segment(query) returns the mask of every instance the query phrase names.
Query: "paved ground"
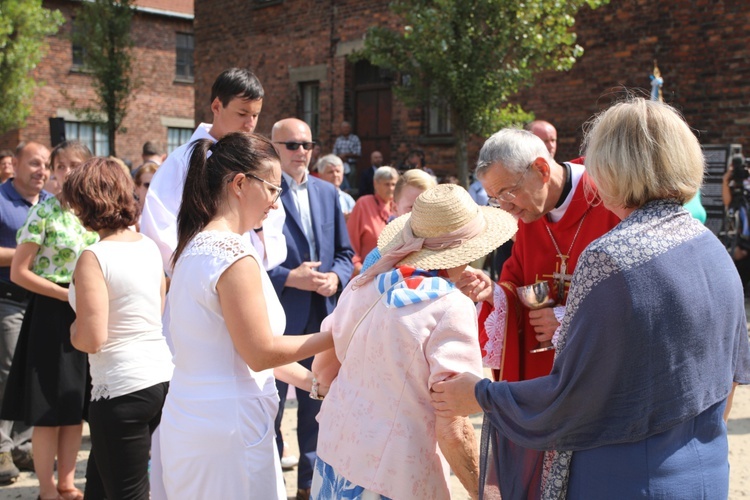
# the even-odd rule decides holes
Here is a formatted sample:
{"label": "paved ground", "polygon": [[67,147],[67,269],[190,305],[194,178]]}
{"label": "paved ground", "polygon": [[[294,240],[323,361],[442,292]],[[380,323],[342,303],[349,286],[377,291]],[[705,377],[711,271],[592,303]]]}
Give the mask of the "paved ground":
{"label": "paved ground", "polygon": [[[750,387],[738,387],[732,414],[728,425],[729,437],[731,473],[730,499],[750,498],[750,432]],[[0,488],[0,500],[34,500],[38,494],[36,477],[31,473],[23,473],[20,479],[14,484]],[[283,430],[285,439],[296,455],[297,447],[294,436],[296,429],[296,401],[290,400],[284,418]],[[90,447],[87,428],[86,430],[82,449],[78,456],[77,486],[83,489],[85,484],[84,475]],[[284,473],[287,484],[287,490],[290,500],[293,500],[296,489],[296,469]],[[452,476],[452,498],[463,500],[469,497],[456,478]],[[472,419],[478,436],[481,426],[481,418],[477,416]]]}

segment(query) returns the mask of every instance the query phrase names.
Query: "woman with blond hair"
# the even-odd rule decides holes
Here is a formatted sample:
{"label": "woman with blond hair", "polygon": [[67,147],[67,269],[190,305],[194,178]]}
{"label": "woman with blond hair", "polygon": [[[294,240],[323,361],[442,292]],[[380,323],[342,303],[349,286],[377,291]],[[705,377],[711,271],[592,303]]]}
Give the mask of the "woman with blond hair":
{"label": "woman with blond hair", "polygon": [[621,218],[623,222],[588,246],[579,258],[560,331],[553,340],[557,353],[550,375],[521,382],[494,382],[466,373],[434,386],[433,401],[439,415],[465,415],[484,410],[487,443],[485,498],[492,497],[498,479],[502,498],[727,498],[729,477],[726,418],[735,385],[750,383],[750,352],[741,283],[725,248],[711,232],[682,207],[698,191],[704,175],[704,160],[699,141],[679,114],[667,104],[634,98],[609,108],[594,119],[585,137],[586,167],[606,207]]}

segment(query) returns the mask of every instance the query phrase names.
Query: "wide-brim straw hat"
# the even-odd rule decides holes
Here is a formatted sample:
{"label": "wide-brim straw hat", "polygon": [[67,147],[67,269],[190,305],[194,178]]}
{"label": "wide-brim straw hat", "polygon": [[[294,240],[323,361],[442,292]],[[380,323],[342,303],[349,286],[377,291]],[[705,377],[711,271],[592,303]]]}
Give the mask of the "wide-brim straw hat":
{"label": "wide-brim straw hat", "polygon": [[396,218],[385,227],[378,238],[378,248],[383,256],[402,241],[401,235],[404,227],[409,224],[414,236],[422,238],[438,237],[457,230],[478,217],[483,217],[486,223],[484,228],[480,233],[456,247],[437,250],[424,249],[411,253],[396,265],[407,265],[426,270],[449,269],[469,263],[489,253],[511,238],[518,229],[517,221],[512,215],[502,209],[477,205],[465,189],[455,184],[442,184],[424,192],[416,199],[411,213]]}

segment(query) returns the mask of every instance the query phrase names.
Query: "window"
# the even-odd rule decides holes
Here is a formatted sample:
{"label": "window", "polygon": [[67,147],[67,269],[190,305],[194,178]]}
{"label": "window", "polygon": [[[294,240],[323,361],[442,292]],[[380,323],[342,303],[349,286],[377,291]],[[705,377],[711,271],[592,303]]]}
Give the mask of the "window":
{"label": "window", "polygon": [[[75,43],[76,42],[71,42],[72,60],[72,64],[74,68],[81,68],[84,66],[85,56],[86,52],[84,47]],[[74,36],[77,30],[75,23],[73,23],[71,28]]]}
{"label": "window", "polygon": [[194,77],[194,65],[193,61],[194,47],[194,34],[178,33],[176,35],[176,65],[175,74],[177,80],[193,81]]}
{"label": "window", "polygon": [[65,135],[67,140],[78,140],[87,146],[95,156],[108,156],[110,152],[109,138],[106,130],[103,125],[83,122],[75,122],[65,121]]}
{"label": "window", "polygon": [[180,146],[188,142],[192,136],[193,130],[188,128],[179,128],[169,127],[168,130],[167,146],[167,150],[168,154]]}
{"label": "window", "polygon": [[309,126],[311,130],[313,138],[319,138],[319,117],[320,113],[319,102],[319,82],[304,82],[300,83],[301,103],[301,114],[302,118]]}
{"label": "window", "polygon": [[450,134],[452,131],[452,126],[450,118],[450,110],[448,104],[445,100],[435,98],[431,100],[428,112],[428,135],[441,135]]}

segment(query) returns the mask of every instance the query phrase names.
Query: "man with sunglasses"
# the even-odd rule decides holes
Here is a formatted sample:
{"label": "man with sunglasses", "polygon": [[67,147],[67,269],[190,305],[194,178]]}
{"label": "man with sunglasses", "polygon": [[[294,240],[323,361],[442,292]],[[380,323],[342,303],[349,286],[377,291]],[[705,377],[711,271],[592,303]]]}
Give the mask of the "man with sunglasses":
{"label": "man with sunglasses", "polygon": [[[161,252],[165,273],[171,276],[172,269],[171,258],[177,244],[177,215],[181,202],[193,141],[200,139],[218,140],[232,132],[254,132],[263,102],[264,90],[256,76],[249,69],[231,68],[219,74],[212,87],[210,106],[213,117],[213,124],[201,123],[196,129],[189,142],[174,150],[155,173],[147,193],[140,226],[141,232],[155,241]],[[249,238],[264,260],[263,264],[267,269],[283,262],[286,257],[286,247],[282,230],[284,222],[284,211],[280,208],[271,211],[261,227],[249,233]],[[152,500],[166,499],[161,473],[159,434],[157,430],[152,439],[152,455],[150,479]],[[163,332],[171,349],[171,338],[169,330],[169,294],[163,316]]]}
{"label": "man with sunglasses", "polygon": [[[354,253],[351,246],[336,186],[307,174],[313,144],[309,126],[303,121],[293,118],[278,121],[272,128],[272,138],[281,159],[282,179],[281,203],[286,213],[286,219],[283,230],[286,241],[287,257],[283,263],[268,272],[286,314],[285,336],[319,332],[322,320],[335,308],[337,291],[346,285],[353,269],[352,258]],[[297,424],[297,436],[300,452],[297,484],[298,488],[297,499],[305,500],[309,498],[316,452],[318,428],[316,418],[321,402],[310,398],[309,393],[296,388],[298,401]],[[276,422],[276,435],[280,456],[283,448],[280,429],[288,386],[277,380],[280,404]],[[300,363],[310,369],[311,358]]]}
{"label": "man with sunglasses", "polygon": [[[480,151],[476,173],[488,195],[490,205],[506,210],[519,218],[519,228],[510,258],[505,263],[497,286],[481,270],[467,270],[458,285],[465,294],[482,305],[480,316],[480,339],[486,364],[494,369],[495,377],[510,381],[526,380],[550,374],[554,355],[554,350],[538,351],[539,343],[550,343],[562,319],[571,278],[581,251],[592,241],[613,228],[620,220],[596,198],[596,192],[579,160],[558,164],[538,136],[528,131],[505,128],[489,138]],[[548,281],[556,307],[532,310],[523,307],[517,299],[516,288],[540,281]]]}

